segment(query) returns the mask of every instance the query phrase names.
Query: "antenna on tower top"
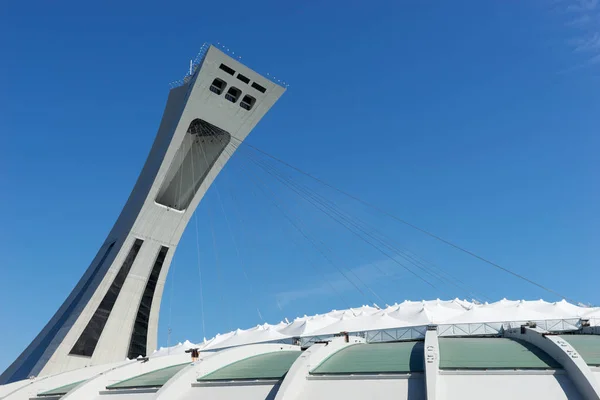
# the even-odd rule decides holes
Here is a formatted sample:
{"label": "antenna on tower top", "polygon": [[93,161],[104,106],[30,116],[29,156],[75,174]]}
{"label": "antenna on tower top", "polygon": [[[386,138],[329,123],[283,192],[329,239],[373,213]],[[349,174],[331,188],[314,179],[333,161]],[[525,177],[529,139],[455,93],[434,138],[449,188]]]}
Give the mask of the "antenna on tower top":
{"label": "antenna on tower top", "polygon": [[191,76],[192,74],[193,64],[193,60],[190,59],[189,75]]}

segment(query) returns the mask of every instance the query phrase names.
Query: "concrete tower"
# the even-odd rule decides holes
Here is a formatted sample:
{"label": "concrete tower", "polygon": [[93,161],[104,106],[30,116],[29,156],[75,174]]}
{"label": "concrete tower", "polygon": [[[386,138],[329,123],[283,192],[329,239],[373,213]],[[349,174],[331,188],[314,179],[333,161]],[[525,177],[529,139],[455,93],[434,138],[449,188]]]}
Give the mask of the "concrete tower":
{"label": "concrete tower", "polygon": [[144,167],[122,212],[93,261],[67,299],[35,339],[0,377],[0,385],[33,376],[48,375],[96,364],[109,363],[152,353],[156,349],[159,312],[164,285],[172,258],[182,234],[196,207],[219,172],[238,146],[283,93],[285,89],[251,70],[214,47],[205,48],[200,60],[180,86],[171,90],[158,132]]}

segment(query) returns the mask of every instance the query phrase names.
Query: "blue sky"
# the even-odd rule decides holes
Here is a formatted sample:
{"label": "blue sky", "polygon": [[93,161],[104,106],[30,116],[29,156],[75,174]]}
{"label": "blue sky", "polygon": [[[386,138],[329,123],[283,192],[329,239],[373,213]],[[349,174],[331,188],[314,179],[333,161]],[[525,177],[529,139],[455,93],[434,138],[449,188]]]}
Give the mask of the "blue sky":
{"label": "blue sky", "polygon": [[[154,2],[52,3],[35,1],[4,4],[0,19],[2,62],[0,78],[0,182],[4,189],[0,201],[4,214],[0,230],[0,249],[3,255],[0,288],[0,371],[13,361],[51,317],[88,266],[124,204],[147,155],[160,120],[170,82],[182,77],[203,42],[223,43],[253,69],[287,80],[291,87],[247,141],[335,185],[578,301],[598,304],[600,200],[598,181],[600,138],[600,4],[596,1],[536,1],[526,2],[471,1],[427,3],[414,1],[333,3],[228,2],[225,10],[220,2]],[[368,303],[467,296],[453,285],[428,286],[298,198],[247,160],[253,152],[243,148],[226,168],[197,210],[198,232],[192,222],[178,248],[164,293],[158,345],[177,342],[186,339],[197,341],[220,332]],[[426,237],[282,167],[277,166],[354,216],[368,221],[382,233],[491,300],[557,298]],[[248,178],[248,172],[262,175],[282,203],[303,223],[312,238],[324,242],[335,263],[331,264],[289,225],[259,186]],[[203,305],[197,287],[199,265],[203,274]],[[336,268],[349,271],[353,285]]]}

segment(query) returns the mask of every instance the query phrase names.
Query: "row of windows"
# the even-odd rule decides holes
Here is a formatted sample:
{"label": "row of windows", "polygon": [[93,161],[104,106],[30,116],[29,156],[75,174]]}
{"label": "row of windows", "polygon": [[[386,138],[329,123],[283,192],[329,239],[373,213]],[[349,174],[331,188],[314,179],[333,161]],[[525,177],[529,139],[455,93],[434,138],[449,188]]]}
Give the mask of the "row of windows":
{"label": "row of windows", "polygon": [[134,325],[133,331],[131,336],[128,354],[128,359],[134,359],[139,356],[147,356],[147,340],[151,307],[160,273],[167,255],[169,248],[162,245],[156,258],[145,288],[138,310]]}
{"label": "row of windows", "polygon": [[108,290],[84,330],[71,350],[69,354],[90,357],[92,356],[105,326],[127,277],[143,243],[142,239],[136,239],[133,245]]}
{"label": "row of windows", "polygon": [[[224,64],[221,64],[219,68],[227,73],[232,76],[236,75],[235,74],[235,70]],[[266,93],[266,88],[256,82],[252,82],[251,87],[257,90],[262,93]],[[239,73],[237,75],[237,79],[247,84],[251,83],[250,82],[250,79],[243,75]]]}
{"label": "row of windows", "polygon": [[[221,95],[227,87],[227,83],[219,78],[215,78],[212,83],[210,87],[210,91],[218,95]],[[242,91],[236,87],[232,86],[226,91],[225,98],[233,103],[237,103],[242,94]],[[247,110],[251,110],[256,101],[255,97],[245,94],[240,102],[240,107],[241,107]]]}

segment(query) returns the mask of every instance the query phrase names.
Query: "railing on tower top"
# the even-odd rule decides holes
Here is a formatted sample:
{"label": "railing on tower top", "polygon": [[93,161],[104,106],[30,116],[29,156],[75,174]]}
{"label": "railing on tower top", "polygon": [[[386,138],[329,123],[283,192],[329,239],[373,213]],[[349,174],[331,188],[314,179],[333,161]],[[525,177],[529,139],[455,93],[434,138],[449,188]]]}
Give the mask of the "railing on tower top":
{"label": "railing on tower top", "polygon": [[[211,44],[205,42],[201,47],[198,53],[194,59],[190,61],[190,65],[188,70],[185,76],[178,80],[171,82],[170,85],[171,89],[182,86],[191,80],[194,76],[198,69],[202,64],[209,48],[210,48]],[[287,87],[287,84],[268,73],[262,76],[277,85]],[[222,50],[229,51],[223,45],[221,49]],[[218,48],[220,47],[214,46]]]}
{"label": "railing on tower top", "polygon": [[194,59],[190,61],[190,65],[188,70],[185,76],[181,79],[171,82],[170,85],[171,88],[175,88],[181,86],[189,81],[195,74],[203,62],[208,50],[210,47],[210,43],[204,43],[201,47],[199,51]]}

